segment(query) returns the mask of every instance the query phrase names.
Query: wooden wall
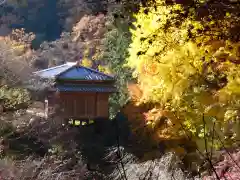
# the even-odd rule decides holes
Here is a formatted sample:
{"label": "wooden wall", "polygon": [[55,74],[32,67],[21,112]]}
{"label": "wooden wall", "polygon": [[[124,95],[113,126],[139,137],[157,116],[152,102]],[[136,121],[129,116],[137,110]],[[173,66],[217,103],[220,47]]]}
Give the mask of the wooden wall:
{"label": "wooden wall", "polygon": [[109,94],[105,93],[97,93],[97,103],[96,101],[97,105],[96,103],[97,110],[96,115],[98,117],[109,117]]}
{"label": "wooden wall", "polygon": [[63,116],[66,118],[74,117],[75,118],[107,118],[109,115],[109,106],[108,102],[109,94],[107,93],[93,93],[73,92],[61,92],[59,95],[60,105],[63,110]]}

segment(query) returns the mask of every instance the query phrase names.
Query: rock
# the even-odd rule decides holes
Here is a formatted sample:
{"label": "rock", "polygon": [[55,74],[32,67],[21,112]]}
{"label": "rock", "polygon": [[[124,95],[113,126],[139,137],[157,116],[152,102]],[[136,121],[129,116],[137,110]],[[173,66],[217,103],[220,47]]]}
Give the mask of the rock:
{"label": "rock", "polygon": [[29,122],[29,125],[32,125],[35,121],[36,123],[36,118],[31,118]]}
{"label": "rock", "polygon": [[45,116],[44,110],[43,109],[35,108],[28,108],[26,111],[27,113],[32,115],[35,116],[44,118]]}
{"label": "rock", "polygon": [[39,117],[32,117],[29,121],[28,126],[32,126],[32,127],[37,125],[40,124],[41,118]]}
{"label": "rock", "polygon": [[27,113],[33,116],[41,117],[43,118],[45,117],[44,104],[44,103],[40,101],[36,101],[34,102],[30,105],[26,111]]}

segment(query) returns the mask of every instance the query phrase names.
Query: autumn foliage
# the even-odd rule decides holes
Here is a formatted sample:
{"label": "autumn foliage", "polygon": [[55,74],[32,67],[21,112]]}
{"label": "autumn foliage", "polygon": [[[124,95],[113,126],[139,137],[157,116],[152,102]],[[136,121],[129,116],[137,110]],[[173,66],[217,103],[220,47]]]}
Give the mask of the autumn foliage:
{"label": "autumn foliage", "polygon": [[[150,104],[155,106],[146,113],[147,125],[152,127],[160,139],[168,139],[184,137],[194,140],[198,144],[200,149],[204,147],[204,139],[207,139],[208,145],[217,148],[221,148],[222,144],[216,139],[211,141],[213,134],[217,134],[219,138],[224,139],[224,143],[231,141],[237,142],[240,137],[237,129],[239,128],[239,87],[239,54],[240,50],[239,37],[239,32],[235,31],[238,26],[239,20],[237,13],[239,9],[238,5],[225,2],[221,4],[221,8],[214,1],[204,2],[193,1],[191,6],[182,2],[177,2],[168,3],[162,0],[157,0],[155,5],[145,7],[141,7],[139,12],[135,14],[136,22],[134,23],[135,28],[131,30],[132,34],[132,42],[129,49],[130,56],[127,60],[126,66],[133,69],[133,76],[138,79],[138,86],[141,91],[141,96],[138,95],[138,104]],[[129,88],[139,95],[139,89]]]}

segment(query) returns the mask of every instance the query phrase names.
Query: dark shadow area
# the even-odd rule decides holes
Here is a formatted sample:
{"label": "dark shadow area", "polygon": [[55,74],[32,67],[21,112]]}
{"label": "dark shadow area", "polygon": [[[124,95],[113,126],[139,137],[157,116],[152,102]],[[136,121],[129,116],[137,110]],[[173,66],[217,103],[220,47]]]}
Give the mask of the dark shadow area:
{"label": "dark shadow area", "polygon": [[16,21],[14,21],[14,20],[8,24],[7,23],[8,28],[13,29],[18,29],[23,28],[28,32],[33,32],[36,36],[36,37],[32,43],[33,47],[34,48],[38,48],[40,44],[44,41],[53,41],[59,38],[63,29],[62,25],[60,23],[60,18],[58,14],[61,12],[61,9],[58,7],[57,0],[52,0],[51,1],[45,0],[37,2],[33,1],[27,1],[27,5],[14,5],[16,6],[5,5],[1,7],[1,11],[0,15],[9,15],[15,17],[20,20]]}
{"label": "dark shadow area", "polygon": [[[23,21],[22,28],[26,28],[26,32],[33,32],[36,36],[32,43],[33,48],[38,48],[39,46],[44,40],[49,41],[53,41],[59,38],[63,29],[60,23],[60,19],[58,15],[60,9],[58,9],[57,4],[57,0],[53,0],[49,1],[45,0],[40,2],[41,3],[36,6],[36,2],[28,2],[28,3],[27,7],[23,7],[18,9],[18,14],[22,17]],[[14,26],[14,24],[12,28],[16,28]]]}
{"label": "dark shadow area", "polygon": [[[4,35],[8,35],[13,29],[19,29],[23,28],[27,32],[33,32],[36,36],[32,43],[32,49],[38,49],[40,45],[43,41],[54,41],[59,38],[63,31],[69,31],[74,24],[81,19],[82,16],[91,14],[96,15],[102,12],[106,14],[107,4],[101,1],[88,1],[76,2],[72,1],[46,0],[29,0],[27,1],[18,1],[11,3],[6,3],[0,6],[0,25],[4,26],[4,31],[0,26],[0,30],[5,32],[0,32],[0,34]],[[65,26],[68,20],[70,21],[68,29],[67,30]],[[81,6],[75,8],[76,4],[80,4]]]}
{"label": "dark shadow area", "polygon": [[113,146],[120,145],[122,146],[127,144],[129,139],[130,133],[130,131],[126,117],[122,114],[119,114],[116,119],[112,120],[104,119],[99,119],[95,121],[95,123],[87,126],[75,127],[79,129],[79,130],[75,137],[75,141],[78,145],[78,149],[80,150],[82,154],[89,163],[106,163],[104,159],[106,152],[107,149]]}
{"label": "dark shadow area", "polygon": [[36,137],[29,135],[16,132],[15,132],[8,136],[8,148],[10,149],[7,153],[19,154],[18,155],[17,157],[20,159],[23,157],[31,155],[35,155],[40,157],[44,157],[48,151],[48,146],[42,142]]}
{"label": "dark shadow area", "polygon": [[[80,151],[83,158],[89,165],[90,170],[95,170],[91,166],[97,166],[101,167],[101,170],[108,174],[110,172],[117,166],[114,164],[119,161],[119,156],[115,150],[124,148],[124,153],[129,153],[140,159],[142,159],[146,153],[151,153],[149,152],[156,151],[160,153],[157,155],[164,153],[163,145],[156,146],[152,144],[151,137],[143,139],[140,139],[132,134],[131,131],[130,125],[126,117],[123,113],[118,113],[115,119],[111,120],[103,119],[95,122],[94,124],[86,126],[76,127],[75,128],[79,129],[75,137],[74,141],[78,144],[77,149]],[[114,159],[115,163],[109,161],[106,157],[110,150],[112,157],[110,157],[111,161]],[[156,157],[157,156],[151,157],[144,157],[144,160],[148,160]]]}
{"label": "dark shadow area", "polygon": [[21,159],[25,157],[30,155],[34,155],[38,157],[44,157],[48,151],[49,146],[46,144],[42,142],[36,137],[34,135],[24,131],[25,130],[21,131],[15,129],[14,127],[7,123],[1,122],[0,135],[0,156],[6,156],[13,157],[16,159]]}

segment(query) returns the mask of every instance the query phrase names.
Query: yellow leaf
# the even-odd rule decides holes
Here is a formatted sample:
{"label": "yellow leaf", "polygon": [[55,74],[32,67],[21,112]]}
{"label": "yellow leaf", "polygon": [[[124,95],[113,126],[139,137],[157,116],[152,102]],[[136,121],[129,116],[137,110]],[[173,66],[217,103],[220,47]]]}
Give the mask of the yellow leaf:
{"label": "yellow leaf", "polygon": [[89,123],[90,124],[94,123],[94,120],[90,120]]}
{"label": "yellow leaf", "polygon": [[226,17],[231,17],[231,14],[228,12],[226,12]]}
{"label": "yellow leaf", "polygon": [[79,120],[75,120],[75,121],[74,125],[79,126],[81,123],[81,121]]}
{"label": "yellow leaf", "polygon": [[89,60],[86,58],[85,57],[82,61],[82,65],[86,67],[92,67],[92,63],[93,64],[91,60]]}

